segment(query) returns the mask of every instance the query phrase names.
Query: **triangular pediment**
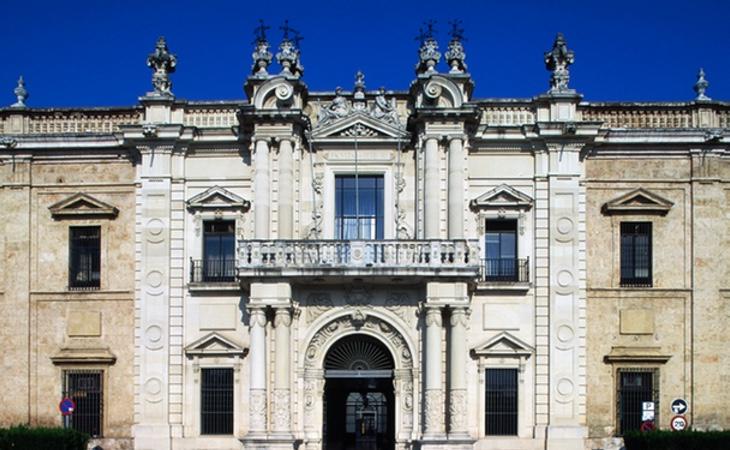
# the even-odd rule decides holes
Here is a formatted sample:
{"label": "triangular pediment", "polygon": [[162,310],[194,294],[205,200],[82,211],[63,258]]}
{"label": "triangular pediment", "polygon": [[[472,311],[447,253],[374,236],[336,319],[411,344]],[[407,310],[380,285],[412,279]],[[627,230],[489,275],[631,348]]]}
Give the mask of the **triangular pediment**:
{"label": "triangular pediment", "polygon": [[188,199],[187,204],[189,209],[211,209],[215,210],[220,209],[235,209],[246,210],[251,205],[248,201],[228,190],[219,186],[214,186]]}
{"label": "triangular pediment", "polygon": [[474,357],[514,357],[529,358],[534,352],[534,348],[507,332],[502,332],[471,350]]}
{"label": "triangular pediment", "polygon": [[391,140],[396,139],[401,140],[407,138],[408,134],[405,130],[383,120],[375,118],[363,111],[357,111],[345,117],[335,121],[326,123],[326,125],[314,129],[312,133],[312,140],[317,141],[328,140],[332,139],[339,140],[345,139],[350,140],[355,136],[364,140]]}
{"label": "triangular pediment", "polygon": [[215,332],[212,332],[187,346],[184,350],[188,356],[244,356],[246,349],[237,343]]}
{"label": "triangular pediment", "polygon": [[672,207],[674,203],[654,193],[643,188],[637,188],[611,200],[603,205],[602,210],[604,214],[656,214],[665,215]]}
{"label": "triangular pediment", "polygon": [[503,184],[488,191],[473,199],[470,204],[473,209],[519,209],[523,210],[530,209],[533,203],[533,199],[527,195],[506,184]]}
{"label": "triangular pediment", "polygon": [[60,201],[55,203],[49,207],[52,217],[57,219],[82,216],[101,216],[116,217],[118,213],[117,208],[90,195],[83,193],[77,193]]}

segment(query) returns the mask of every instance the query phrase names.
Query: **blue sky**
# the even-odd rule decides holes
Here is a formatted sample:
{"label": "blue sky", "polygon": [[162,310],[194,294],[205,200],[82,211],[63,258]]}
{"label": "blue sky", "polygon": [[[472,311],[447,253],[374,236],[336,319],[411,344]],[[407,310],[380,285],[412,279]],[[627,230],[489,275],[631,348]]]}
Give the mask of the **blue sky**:
{"label": "blue sky", "polygon": [[704,67],[710,84],[708,93],[713,99],[730,100],[730,0],[673,1],[493,1],[489,0],[337,2],[290,1],[158,1],[146,0],[70,1],[2,0],[3,22],[0,33],[3,60],[0,72],[0,106],[14,102],[12,91],[19,74],[25,75],[31,106],[94,106],[131,105],[150,88],[150,71],[144,63],[159,35],[166,36],[171,50],[178,56],[178,70],[173,76],[173,91],[177,97],[194,100],[243,98],[242,84],[250,72],[253,29],[261,18],[272,26],[268,38],[277,46],[281,36],[278,26],[286,19],[303,34],[302,61],[309,90],[332,90],[338,85],[350,90],[356,70],[365,72],[367,88],[407,89],[414,75],[418,44],[414,39],[423,21],[435,18],[442,53],[448,41],[448,20],[462,19],[466,37],[467,62],[476,84],[475,97],[531,97],[547,90],[548,76],[542,60],[543,52],[549,49],[556,32],[562,31],[576,54],[570,83],[590,101],[673,101],[693,99],[692,87],[699,67]]}

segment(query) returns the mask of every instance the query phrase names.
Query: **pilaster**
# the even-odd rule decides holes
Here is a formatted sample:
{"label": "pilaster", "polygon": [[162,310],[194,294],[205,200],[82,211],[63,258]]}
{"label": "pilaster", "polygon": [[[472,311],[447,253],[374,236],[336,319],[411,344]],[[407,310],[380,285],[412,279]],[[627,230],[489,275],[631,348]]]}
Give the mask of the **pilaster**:
{"label": "pilaster", "polygon": [[464,234],[464,156],[463,151],[464,139],[460,136],[449,138],[448,163],[448,239],[464,239]]}
{"label": "pilaster", "polygon": [[281,138],[279,142],[279,166],[278,189],[278,239],[293,239],[293,186],[294,182],[293,167],[293,151],[292,138]]}
{"label": "pilaster", "polygon": [[269,239],[270,237],[271,206],[270,201],[270,185],[269,138],[260,137],[255,139],[255,143],[254,192],[254,201],[253,205],[254,213],[254,223],[255,229],[254,234],[256,239]]}
{"label": "pilaster", "polygon": [[431,136],[426,136],[424,143],[424,166],[425,182],[424,199],[424,231],[426,239],[438,239],[440,236],[440,196],[439,155],[438,151],[439,147],[437,137]]}

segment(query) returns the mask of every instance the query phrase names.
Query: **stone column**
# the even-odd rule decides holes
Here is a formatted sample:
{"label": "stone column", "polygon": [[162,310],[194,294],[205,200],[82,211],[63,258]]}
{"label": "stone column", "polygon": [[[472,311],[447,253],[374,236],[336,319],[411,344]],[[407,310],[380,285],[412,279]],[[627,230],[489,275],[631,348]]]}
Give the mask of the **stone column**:
{"label": "stone column", "polygon": [[275,362],[273,402],[273,430],[275,434],[285,436],[291,436],[290,423],[290,360],[291,349],[290,332],[292,320],[290,309],[287,307],[276,309],[274,322],[275,330]]}
{"label": "stone column", "polygon": [[425,157],[424,166],[425,178],[424,201],[424,233],[426,239],[438,239],[440,236],[439,230],[440,226],[439,214],[440,204],[440,187],[438,141],[436,137],[427,137],[425,140]]}
{"label": "stone column", "polygon": [[452,137],[449,142],[448,164],[448,235],[449,239],[464,239],[464,175],[463,152],[463,141],[461,137]]}
{"label": "stone column", "polygon": [[449,355],[449,437],[467,438],[468,434],[466,421],[467,409],[466,357],[467,353],[466,337],[467,309],[463,307],[455,307],[451,309],[450,326]]}
{"label": "stone column", "polygon": [[442,319],[440,307],[428,306],[426,310],[425,322],[426,326],[426,332],[424,384],[424,409],[425,413],[424,430],[424,438],[444,437],[444,417],[441,356]]}
{"label": "stone column", "polygon": [[269,144],[267,138],[257,138],[255,145],[255,161],[254,184],[255,194],[254,205],[255,239],[270,239],[270,185],[269,162]]}
{"label": "stone column", "polygon": [[267,320],[264,308],[258,307],[252,307],[250,310],[250,346],[249,357],[250,371],[249,428],[249,436],[265,435],[267,431],[267,390],[266,375],[266,328]]}
{"label": "stone column", "polygon": [[279,148],[279,170],[278,191],[279,195],[278,202],[278,239],[293,239],[293,233],[293,146],[290,138],[284,138],[280,141]]}

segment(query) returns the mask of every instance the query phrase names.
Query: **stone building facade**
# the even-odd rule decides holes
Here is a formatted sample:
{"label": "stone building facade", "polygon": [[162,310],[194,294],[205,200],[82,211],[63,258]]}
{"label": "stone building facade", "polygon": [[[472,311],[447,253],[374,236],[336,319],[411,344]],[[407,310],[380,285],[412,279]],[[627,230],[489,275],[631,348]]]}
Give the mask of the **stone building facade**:
{"label": "stone building facade", "polygon": [[[644,420],[642,403],[651,402],[655,426],[669,427],[672,400],[683,397],[690,406],[684,414],[695,428],[728,428],[726,381],[730,358],[723,327],[730,313],[727,256],[730,104],[708,99],[704,74],[698,76],[696,100],[683,103],[590,103],[569,86],[569,67],[575,58],[560,34],[544,57],[551,76],[548,92],[529,99],[475,99],[459,29],[453,29],[441,70],[438,43],[429,31],[422,36],[415,78],[407,91],[368,90],[360,72],[351,91],[309,92],[304,81],[297,36],[287,30],[274,58],[261,27],[245,87],[246,101],[190,102],[174,98],[170,76],[177,62],[162,38],[148,59],[154,88],[129,109],[29,109],[22,80],[15,92],[19,102],[0,111],[1,204],[4,210],[2,317],[3,364],[13,376],[2,379],[8,406],[0,415],[2,423],[63,424],[89,430],[103,448],[172,449],[375,449],[603,449],[618,445],[615,437]],[[77,402],[77,411],[63,419],[56,406],[64,396]]]}

